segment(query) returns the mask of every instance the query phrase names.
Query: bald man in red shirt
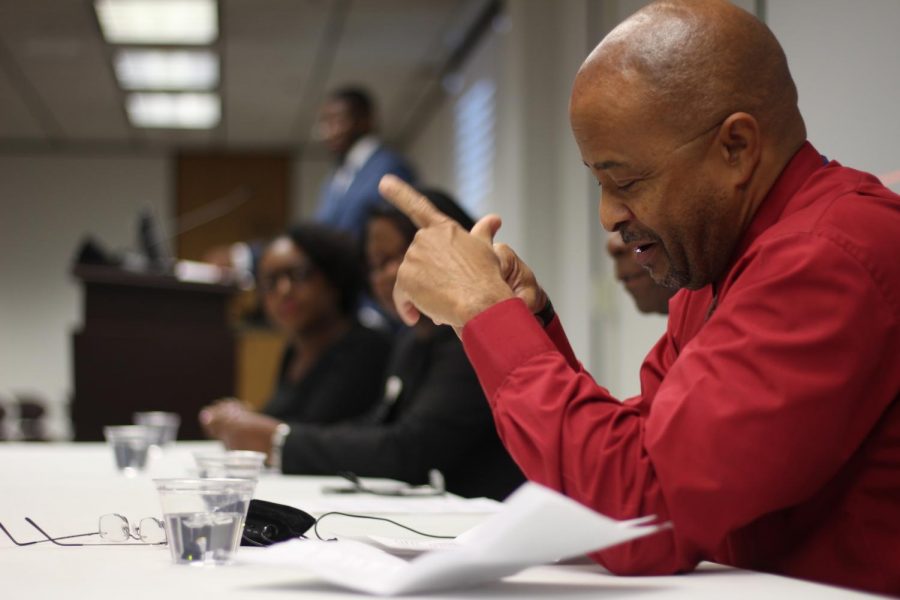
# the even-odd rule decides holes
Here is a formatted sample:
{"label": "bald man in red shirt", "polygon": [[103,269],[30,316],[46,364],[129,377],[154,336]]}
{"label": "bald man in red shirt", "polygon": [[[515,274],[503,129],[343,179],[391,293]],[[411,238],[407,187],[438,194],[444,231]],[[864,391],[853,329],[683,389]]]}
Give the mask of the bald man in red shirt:
{"label": "bald man in red shirt", "polygon": [[434,213],[425,201],[395,179],[382,180],[382,192],[422,226],[399,271],[395,297],[409,323],[420,313],[457,328],[491,406],[501,439],[527,476],[620,520],[653,514],[672,523],[671,530],[599,553],[594,558],[617,574],[685,573],[704,560],[884,593],[900,594],[900,260],[900,199],[874,177],[825,159],[809,142],[784,52],[766,25],[726,1],[671,1],[650,4],[614,29],[588,57],[575,79],[570,104],[570,122],[584,162],[601,185],[600,218],[606,230],[619,232],[655,281],[680,290],[671,301],[668,328],[641,368],[642,394],[621,404],[591,378],[575,358],[557,317],[530,269],[509,248],[491,246],[500,218],[487,216],[468,233]]}

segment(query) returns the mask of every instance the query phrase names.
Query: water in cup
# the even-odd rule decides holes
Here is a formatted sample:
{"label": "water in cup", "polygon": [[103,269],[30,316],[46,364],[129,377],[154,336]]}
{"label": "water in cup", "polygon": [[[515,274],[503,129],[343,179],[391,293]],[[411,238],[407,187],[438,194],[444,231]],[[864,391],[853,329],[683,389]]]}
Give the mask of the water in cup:
{"label": "water in cup", "polygon": [[109,426],[104,428],[104,434],[108,443],[113,451],[117,468],[127,476],[133,476],[146,467],[148,450],[154,438],[152,430],[142,426]]}
{"label": "water in cup", "polygon": [[151,411],[147,412],[138,412],[133,414],[133,420],[136,425],[142,425],[151,429],[154,433],[153,445],[159,447],[167,446],[174,442],[177,437],[177,433],[180,423],[180,416],[176,413],[157,411]]}
{"label": "water in cup", "polygon": [[117,467],[122,470],[140,470],[144,468],[146,464],[147,455],[149,446],[143,445],[139,442],[131,441],[129,442],[121,443],[114,445],[114,451]]}
{"label": "water in cup", "polygon": [[266,454],[261,452],[232,450],[223,452],[194,452],[194,458],[198,468],[199,476],[203,478],[226,478],[257,479],[263,469]]}
{"label": "water in cup", "polygon": [[228,512],[206,513],[181,513],[169,514],[165,517],[169,543],[172,548],[173,559],[177,562],[191,563],[197,562],[223,564],[230,561],[235,548],[239,545],[242,532],[244,515],[239,512]]}
{"label": "water in cup", "polygon": [[239,545],[248,508],[257,480],[248,479],[220,478],[216,479],[154,479],[158,491],[165,524],[167,539],[173,561],[182,564],[224,564],[230,562]]}

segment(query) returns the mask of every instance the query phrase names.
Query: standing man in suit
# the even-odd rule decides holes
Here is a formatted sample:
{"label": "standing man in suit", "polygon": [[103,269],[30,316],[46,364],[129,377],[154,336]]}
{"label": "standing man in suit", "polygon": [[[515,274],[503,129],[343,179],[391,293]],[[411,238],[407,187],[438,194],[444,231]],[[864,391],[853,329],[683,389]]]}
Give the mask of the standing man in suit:
{"label": "standing man in suit", "polygon": [[319,123],[321,135],[330,152],[334,155],[337,164],[330,177],[324,182],[315,218],[319,222],[350,233],[359,240],[371,206],[384,203],[378,192],[378,182],[383,175],[390,173],[410,182],[415,180],[414,172],[402,157],[385,147],[375,134],[375,113],[373,101],[365,90],[353,87],[339,89],[331,93],[322,108]]}
{"label": "standing man in suit", "polygon": [[[410,183],[415,183],[415,173],[402,157],[385,147],[376,135],[375,107],[369,92],[357,87],[347,87],[336,90],[329,94],[320,112],[318,125],[320,136],[335,159],[335,167],[322,186],[314,221],[349,234],[359,240],[371,206],[384,203],[377,189],[379,179],[386,174],[393,174]],[[216,246],[206,252],[203,261],[253,276],[265,243],[259,240]]]}

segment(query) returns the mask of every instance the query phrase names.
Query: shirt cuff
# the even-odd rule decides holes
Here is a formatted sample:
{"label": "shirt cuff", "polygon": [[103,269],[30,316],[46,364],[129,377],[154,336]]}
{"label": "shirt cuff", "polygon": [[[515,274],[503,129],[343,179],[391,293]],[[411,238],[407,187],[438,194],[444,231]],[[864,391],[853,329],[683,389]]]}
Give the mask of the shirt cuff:
{"label": "shirt cuff", "polygon": [[494,394],[512,371],[531,358],[539,354],[556,351],[556,348],[534,316],[521,299],[513,298],[499,303],[485,310],[470,320],[463,329],[462,334],[463,345],[489,401],[493,402]]}

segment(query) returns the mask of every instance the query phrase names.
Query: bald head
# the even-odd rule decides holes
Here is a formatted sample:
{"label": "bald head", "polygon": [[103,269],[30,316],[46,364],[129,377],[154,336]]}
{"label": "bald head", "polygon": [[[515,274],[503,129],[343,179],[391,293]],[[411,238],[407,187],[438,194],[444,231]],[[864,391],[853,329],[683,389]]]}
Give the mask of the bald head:
{"label": "bald head", "polygon": [[655,121],[682,135],[709,128],[735,112],[748,112],[759,121],[763,133],[778,132],[780,140],[795,149],[805,138],[805,130],[797,106],[797,94],[783,50],[769,29],[752,15],[724,0],[679,1],[664,0],[648,5],[615,28],[587,58],[576,77],[574,100],[577,94],[611,94],[631,109],[653,115]]}
{"label": "bald head", "polygon": [[664,0],[648,5],[613,30],[584,62],[575,80],[570,105],[571,126],[583,160],[600,184],[600,221],[607,230],[620,232],[624,241],[635,247],[635,258],[656,281],[668,287],[698,289],[724,275],[733,252],[780,173],[805,140],[805,128],[797,106],[797,95],[782,48],[767,27],[748,13],[723,0]]}

